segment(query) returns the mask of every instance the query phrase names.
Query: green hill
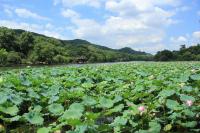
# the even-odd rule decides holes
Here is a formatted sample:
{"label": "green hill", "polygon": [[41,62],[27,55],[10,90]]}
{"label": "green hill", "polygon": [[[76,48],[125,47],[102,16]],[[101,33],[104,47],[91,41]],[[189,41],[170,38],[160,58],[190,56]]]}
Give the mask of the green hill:
{"label": "green hill", "polygon": [[136,51],[128,47],[125,47],[118,50],[118,51],[131,54],[142,55],[147,55],[147,53],[139,51]]}
{"label": "green hill", "polygon": [[148,54],[144,52],[135,51],[131,49],[133,51],[126,51],[127,48],[116,50],[118,49],[113,49],[103,46],[93,44],[85,40],[76,39],[74,40],[62,40],[31,32],[29,32],[19,29],[11,29],[3,27],[0,27],[0,65],[26,64],[55,64],[78,63],[84,63],[107,62],[127,61],[146,60],[152,60],[152,55]]}

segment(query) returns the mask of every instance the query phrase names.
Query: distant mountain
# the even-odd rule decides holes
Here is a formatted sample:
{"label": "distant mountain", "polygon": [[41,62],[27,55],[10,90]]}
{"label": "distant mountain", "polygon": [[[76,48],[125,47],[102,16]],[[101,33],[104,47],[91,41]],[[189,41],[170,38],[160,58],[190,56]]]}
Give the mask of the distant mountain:
{"label": "distant mountain", "polygon": [[129,47],[125,47],[118,50],[119,51],[125,53],[131,54],[142,55],[148,55],[148,53],[139,51],[136,51]]}
{"label": "distant mountain", "polygon": [[72,40],[62,40],[32,32],[28,32],[20,29],[11,29],[3,27],[0,27],[0,56],[5,56],[4,59],[0,59],[0,65],[2,64],[6,65],[15,64],[49,64],[72,63],[81,63],[108,62],[125,61],[148,60],[152,60],[153,56],[144,52],[136,51],[130,48],[114,49],[109,48],[104,46],[94,44],[85,40],[78,39]]}

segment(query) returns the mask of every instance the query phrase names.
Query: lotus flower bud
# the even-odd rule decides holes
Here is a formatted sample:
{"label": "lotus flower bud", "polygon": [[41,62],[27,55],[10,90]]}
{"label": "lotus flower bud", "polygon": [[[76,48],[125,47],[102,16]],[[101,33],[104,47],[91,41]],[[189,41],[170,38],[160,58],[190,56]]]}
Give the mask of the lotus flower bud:
{"label": "lotus flower bud", "polygon": [[145,107],[143,106],[139,106],[138,109],[140,112],[144,112],[145,111]]}
{"label": "lotus flower bud", "polygon": [[189,107],[193,105],[193,101],[191,100],[187,100],[186,103],[187,107],[188,105]]}

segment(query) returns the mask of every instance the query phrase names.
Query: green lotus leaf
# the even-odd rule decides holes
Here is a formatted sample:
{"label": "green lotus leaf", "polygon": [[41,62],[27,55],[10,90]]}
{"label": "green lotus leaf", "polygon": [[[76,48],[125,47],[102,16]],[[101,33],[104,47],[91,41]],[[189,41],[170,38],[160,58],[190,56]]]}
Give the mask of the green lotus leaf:
{"label": "green lotus leaf", "polygon": [[167,99],[166,105],[169,109],[174,110],[179,110],[180,108],[180,106],[178,102],[174,100]]}
{"label": "green lotus leaf", "polygon": [[38,105],[36,105],[33,107],[33,111],[36,112],[41,112],[42,110],[42,106]]}
{"label": "green lotus leaf", "polygon": [[184,88],[183,86],[181,90],[185,91],[186,92],[191,92],[195,89],[191,87],[193,86],[184,86]]}
{"label": "green lotus leaf", "polygon": [[84,108],[82,104],[78,103],[74,103],[70,105],[69,109],[65,111],[63,115],[62,115],[60,119],[63,120],[76,119],[80,119],[83,114]]}
{"label": "green lotus leaf", "polygon": [[75,130],[73,131],[68,131],[65,133],[85,133],[86,129],[87,131],[87,126],[76,126]]}
{"label": "green lotus leaf", "polygon": [[113,101],[115,103],[116,103],[122,100],[123,98],[121,96],[117,95],[117,97],[116,95]]}
{"label": "green lotus leaf", "polygon": [[28,86],[28,87],[32,85],[32,82],[26,79],[27,80],[23,80],[21,83],[22,85],[27,86]]}
{"label": "green lotus leaf", "polygon": [[187,116],[191,117],[195,117],[196,114],[192,111],[188,109],[184,109],[182,112]]}
{"label": "green lotus leaf", "polygon": [[197,124],[197,122],[196,121],[192,121],[184,123],[180,121],[177,122],[184,127],[189,128],[194,128]]}
{"label": "green lotus leaf", "polygon": [[50,128],[42,127],[44,128],[39,128],[37,131],[37,133],[49,133],[50,132]]}
{"label": "green lotus leaf", "polygon": [[48,109],[49,109],[50,112],[54,115],[61,115],[64,111],[64,107],[60,104],[55,104],[57,103],[49,105]]}
{"label": "green lotus leaf", "polygon": [[74,103],[70,105],[69,110],[76,110],[80,112],[83,112],[84,110],[84,106],[80,103]]}
{"label": "green lotus leaf", "polygon": [[1,106],[0,104],[0,111],[2,112],[10,115],[13,116],[17,115],[17,114],[19,111],[18,107],[16,105],[9,107]]}
{"label": "green lotus leaf", "polygon": [[132,115],[135,115],[139,113],[138,106],[134,104],[133,104],[129,107],[129,111],[130,110]]}
{"label": "green lotus leaf", "polygon": [[0,104],[2,104],[7,101],[8,97],[6,93],[2,92],[0,92]]}
{"label": "green lotus leaf", "polygon": [[160,133],[161,127],[161,126],[158,122],[152,121],[153,122],[149,122],[149,128],[150,126],[149,132],[152,133]]}
{"label": "green lotus leaf", "polygon": [[18,95],[12,94],[14,95],[10,95],[10,100],[16,105],[17,105],[21,104],[23,100],[22,97],[21,97]]}
{"label": "green lotus leaf", "polygon": [[126,125],[127,121],[127,119],[123,117],[118,116],[118,117],[115,118],[113,123],[110,124],[113,126],[121,126]]}
{"label": "green lotus leaf", "polygon": [[11,122],[18,121],[20,121],[18,120],[22,117],[18,115],[17,116],[10,118],[9,118]]}
{"label": "green lotus leaf", "polygon": [[28,89],[27,92],[28,90],[28,95],[29,97],[39,99],[41,97],[32,89]]}
{"label": "green lotus leaf", "polygon": [[175,90],[162,90],[158,95],[164,98],[174,95],[176,93]]}
{"label": "green lotus leaf", "polygon": [[82,117],[82,112],[73,110],[66,110],[62,116],[61,117],[62,120],[75,119],[80,119],[81,115]]}
{"label": "green lotus leaf", "polygon": [[82,86],[84,88],[88,88],[89,89],[93,87],[95,85],[91,83],[83,83]]}
{"label": "green lotus leaf", "polygon": [[173,113],[167,117],[173,120],[177,120],[175,119],[180,118],[182,117],[182,114],[180,113]]}
{"label": "green lotus leaf", "polygon": [[186,102],[184,101],[191,100],[194,102],[195,100],[196,99],[192,96],[181,94],[180,96],[180,100]]}
{"label": "green lotus leaf", "polygon": [[59,96],[51,96],[48,102],[48,104],[51,104],[59,100]]}
{"label": "green lotus leaf", "polygon": [[138,126],[138,123],[133,121],[134,120],[129,120],[129,124],[130,123],[132,127],[134,127]]}
{"label": "green lotus leaf", "polygon": [[91,106],[96,104],[97,103],[95,99],[91,97],[88,96],[84,96],[83,98],[83,102],[82,103],[87,106]]}
{"label": "green lotus leaf", "polygon": [[190,78],[194,80],[200,80],[200,74],[194,74],[196,75],[191,75]]}
{"label": "green lotus leaf", "polygon": [[99,104],[98,108],[99,107],[104,108],[109,108],[113,107],[114,103],[114,101],[110,99],[108,99],[104,97],[100,97]]}
{"label": "green lotus leaf", "polygon": [[42,125],[44,121],[44,120],[41,114],[37,112],[30,111],[29,113],[25,113],[24,116],[25,119],[32,124],[37,125]]}
{"label": "green lotus leaf", "polygon": [[149,133],[149,131],[147,130],[140,130],[138,131],[134,132],[136,133]]}
{"label": "green lotus leaf", "polygon": [[107,115],[111,114],[115,112],[121,112],[124,107],[124,106],[125,105],[122,104],[118,105],[111,109],[110,108],[106,114]]}
{"label": "green lotus leaf", "polygon": [[60,90],[60,86],[58,85],[53,85],[49,88],[43,93],[42,94],[47,97],[52,98],[50,97],[54,96],[58,94]]}

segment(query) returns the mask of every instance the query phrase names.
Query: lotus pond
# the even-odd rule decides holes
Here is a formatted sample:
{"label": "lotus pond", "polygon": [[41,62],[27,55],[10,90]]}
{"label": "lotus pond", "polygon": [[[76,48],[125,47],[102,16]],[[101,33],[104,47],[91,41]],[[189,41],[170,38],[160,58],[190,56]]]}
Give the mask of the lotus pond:
{"label": "lotus pond", "polygon": [[113,133],[148,133],[171,132],[200,132],[200,63],[196,62],[174,62],[166,63],[142,62],[140,63],[129,63],[111,64],[58,67],[25,68],[12,70],[0,71],[0,132],[23,133]]}

